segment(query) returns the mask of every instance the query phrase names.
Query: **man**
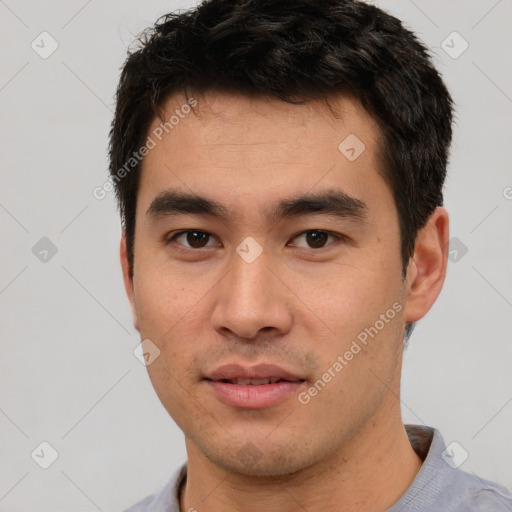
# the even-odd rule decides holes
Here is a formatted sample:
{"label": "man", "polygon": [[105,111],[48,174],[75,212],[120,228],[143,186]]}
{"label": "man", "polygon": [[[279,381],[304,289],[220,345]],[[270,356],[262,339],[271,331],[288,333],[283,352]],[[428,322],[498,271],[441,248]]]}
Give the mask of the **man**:
{"label": "man", "polygon": [[185,434],[188,461],[162,489],[133,506],[130,511],[202,512],[274,510],[419,511],[512,511],[512,493],[503,487],[449,466],[441,433],[429,427],[402,424],[399,395],[402,352],[415,322],[426,314],[440,293],[446,273],[449,229],[442,191],[451,136],[452,100],[423,45],[398,20],[369,4],[346,0],[210,0],[191,11],[166,15],[141,37],[141,48],[129,55],[121,74],[110,144],[111,174],[124,224],[120,253],[126,289],[146,355],[150,379],[163,405]]}

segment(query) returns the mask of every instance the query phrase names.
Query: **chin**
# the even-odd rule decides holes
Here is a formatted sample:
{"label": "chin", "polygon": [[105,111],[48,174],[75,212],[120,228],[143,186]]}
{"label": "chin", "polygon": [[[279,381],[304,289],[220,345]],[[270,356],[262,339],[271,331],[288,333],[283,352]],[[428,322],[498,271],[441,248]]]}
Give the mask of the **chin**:
{"label": "chin", "polygon": [[231,442],[229,446],[215,449],[210,449],[209,453],[202,452],[211,462],[231,473],[254,477],[271,478],[291,476],[311,466],[316,462],[311,455],[298,449],[298,446],[284,445],[272,445],[267,441],[264,446],[255,444],[250,441],[236,442],[239,447],[235,450],[235,443]]}

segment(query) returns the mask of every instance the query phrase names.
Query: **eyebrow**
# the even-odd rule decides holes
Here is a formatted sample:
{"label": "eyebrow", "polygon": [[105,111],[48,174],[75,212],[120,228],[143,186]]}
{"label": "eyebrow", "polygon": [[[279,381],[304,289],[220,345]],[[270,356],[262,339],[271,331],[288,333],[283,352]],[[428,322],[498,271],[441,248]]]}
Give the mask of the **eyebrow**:
{"label": "eyebrow", "polygon": [[[368,207],[364,202],[349,195],[340,189],[330,189],[324,192],[309,194],[305,194],[295,197],[280,200],[277,204],[266,210],[263,214],[267,220],[273,222],[286,218],[318,214],[329,215],[341,219],[364,220],[368,212]],[[158,220],[169,216],[184,214],[208,216],[228,220],[234,218],[226,206],[210,198],[192,193],[172,189],[161,192],[153,199],[146,213],[151,220]]]}

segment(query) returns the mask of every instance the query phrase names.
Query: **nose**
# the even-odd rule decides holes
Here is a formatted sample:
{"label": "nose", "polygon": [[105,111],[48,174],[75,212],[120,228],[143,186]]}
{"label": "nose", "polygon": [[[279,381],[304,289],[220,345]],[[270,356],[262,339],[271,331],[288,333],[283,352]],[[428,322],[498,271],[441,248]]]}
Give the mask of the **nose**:
{"label": "nose", "polygon": [[291,300],[289,290],[276,275],[276,271],[270,268],[266,253],[264,251],[257,259],[249,263],[236,253],[232,257],[233,263],[231,269],[215,288],[215,304],[211,319],[215,330],[226,336],[233,335],[239,338],[252,339],[262,336],[268,337],[286,333],[291,329],[292,321]]}

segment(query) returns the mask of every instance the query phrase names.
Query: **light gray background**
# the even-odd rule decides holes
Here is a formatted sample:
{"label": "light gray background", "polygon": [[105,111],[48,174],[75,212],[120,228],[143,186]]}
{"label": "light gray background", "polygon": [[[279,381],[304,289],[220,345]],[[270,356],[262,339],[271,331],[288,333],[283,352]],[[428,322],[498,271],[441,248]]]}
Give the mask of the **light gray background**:
{"label": "light gray background", "polygon": [[[1,328],[0,393],[0,511],[121,510],[163,484],[185,459],[183,436],[159,403],[142,364],[132,354],[139,340],[124,291],[118,257],[120,224],[112,194],[100,202],[91,196],[93,187],[103,184],[107,175],[107,137],[113,109],[113,96],[127,47],[138,33],[167,11],[190,6],[193,2],[113,0],[108,2],[0,0],[0,160],[1,164],[0,215],[1,244],[0,293]],[[511,335],[512,291],[512,199],[511,148],[512,81],[511,40],[512,0],[489,1],[399,0],[377,2],[410,25],[436,54],[436,61],[457,103],[458,112],[445,203],[451,214],[451,231],[469,250],[450,265],[444,290],[428,316],[418,324],[405,357],[402,398],[404,421],[436,426],[448,442],[457,441],[470,455],[461,468],[512,488],[512,352]],[[40,469],[30,454],[43,441],[49,442],[60,455],[48,469]],[[42,31],[48,31],[60,46],[48,59],[42,59],[30,46]],[[442,41],[455,30],[469,43],[469,48],[455,60],[442,49]],[[44,264],[31,251],[40,238],[49,237],[59,251]],[[461,41],[451,38],[452,53],[461,49]]]}

